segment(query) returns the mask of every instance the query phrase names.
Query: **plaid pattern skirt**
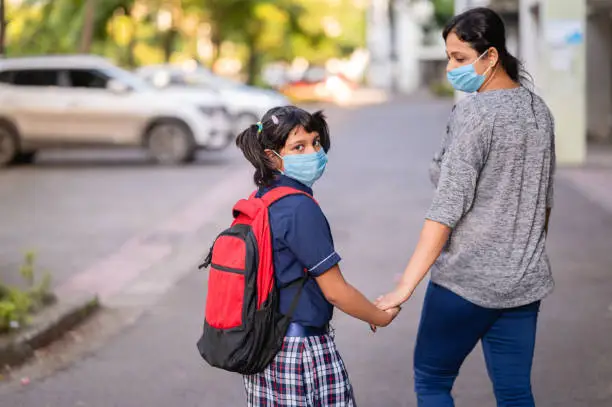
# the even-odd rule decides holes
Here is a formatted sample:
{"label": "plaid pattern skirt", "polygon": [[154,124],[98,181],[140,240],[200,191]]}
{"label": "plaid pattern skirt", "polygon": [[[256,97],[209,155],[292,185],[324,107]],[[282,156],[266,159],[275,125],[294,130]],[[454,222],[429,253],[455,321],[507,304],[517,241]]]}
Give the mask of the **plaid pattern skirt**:
{"label": "plaid pattern skirt", "polygon": [[253,375],[243,376],[247,395],[247,406],[252,407],[355,407],[353,391],[343,362],[336,348],[334,338],[330,335],[306,337],[285,337],[283,347],[268,367],[263,372]]}

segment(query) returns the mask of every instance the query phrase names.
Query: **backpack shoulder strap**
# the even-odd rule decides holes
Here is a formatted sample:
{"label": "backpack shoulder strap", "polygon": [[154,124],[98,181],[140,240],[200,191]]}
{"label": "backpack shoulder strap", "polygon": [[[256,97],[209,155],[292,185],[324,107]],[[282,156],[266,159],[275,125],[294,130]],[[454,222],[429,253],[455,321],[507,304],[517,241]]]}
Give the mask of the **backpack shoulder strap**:
{"label": "backpack shoulder strap", "polygon": [[264,203],[266,207],[270,207],[274,203],[283,198],[292,195],[304,195],[310,198],[316,202],[313,197],[309,194],[300,190],[289,187],[284,187],[282,186],[274,188],[265,194],[260,198]]}

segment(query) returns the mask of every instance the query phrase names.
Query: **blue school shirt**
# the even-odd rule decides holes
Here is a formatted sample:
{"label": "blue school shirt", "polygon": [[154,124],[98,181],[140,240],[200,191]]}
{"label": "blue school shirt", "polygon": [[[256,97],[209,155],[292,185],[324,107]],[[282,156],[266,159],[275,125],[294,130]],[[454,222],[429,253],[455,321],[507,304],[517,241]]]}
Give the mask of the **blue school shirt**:
{"label": "blue school shirt", "polygon": [[[273,258],[277,285],[282,286],[303,277],[307,268],[310,277],[320,276],[341,260],[334,247],[330,228],[326,218],[318,204],[305,195],[290,195],[276,202],[269,209],[269,218],[272,237]],[[333,305],[328,302],[314,278],[309,278],[304,287],[297,307],[291,321],[313,327],[323,327],[331,320],[333,313]],[[297,181],[279,174],[270,187],[262,188],[257,193],[258,198],[273,188],[280,186],[290,187],[313,195],[312,189]],[[280,290],[280,313],[287,314],[298,287],[288,287]]]}

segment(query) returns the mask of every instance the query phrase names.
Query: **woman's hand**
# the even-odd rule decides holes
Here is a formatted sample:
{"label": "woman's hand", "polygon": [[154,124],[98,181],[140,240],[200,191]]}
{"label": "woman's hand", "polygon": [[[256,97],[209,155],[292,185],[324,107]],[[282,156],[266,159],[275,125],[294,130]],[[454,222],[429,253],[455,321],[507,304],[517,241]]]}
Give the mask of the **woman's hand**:
{"label": "woman's hand", "polygon": [[399,307],[409,299],[412,293],[412,288],[411,290],[408,286],[398,285],[395,290],[389,293],[378,298],[375,303],[378,308],[383,310],[387,310]]}

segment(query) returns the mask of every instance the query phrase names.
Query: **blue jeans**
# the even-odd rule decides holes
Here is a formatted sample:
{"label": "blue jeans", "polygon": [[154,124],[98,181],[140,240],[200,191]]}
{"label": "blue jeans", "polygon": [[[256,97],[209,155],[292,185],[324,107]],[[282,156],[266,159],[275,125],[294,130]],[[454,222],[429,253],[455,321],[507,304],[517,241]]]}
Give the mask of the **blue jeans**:
{"label": "blue jeans", "polygon": [[440,286],[430,283],[425,297],[414,356],[415,389],[419,407],[454,407],[454,402],[451,393],[454,382],[465,359],[481,340],[489,376],[492,381],[498,407],[531,407],[535,406],[531,388],[531,372],[535,341],[537,320],[540,301],[525,306],[509,309],[488,309],[476,305]]}

